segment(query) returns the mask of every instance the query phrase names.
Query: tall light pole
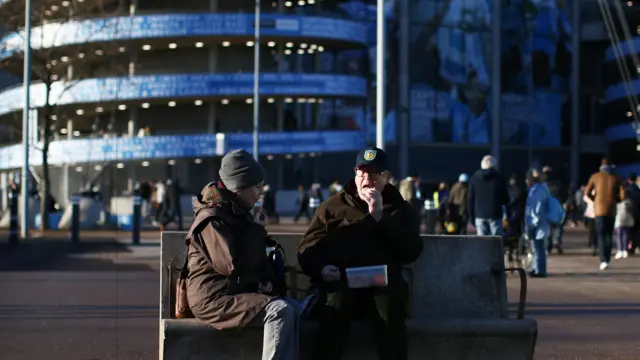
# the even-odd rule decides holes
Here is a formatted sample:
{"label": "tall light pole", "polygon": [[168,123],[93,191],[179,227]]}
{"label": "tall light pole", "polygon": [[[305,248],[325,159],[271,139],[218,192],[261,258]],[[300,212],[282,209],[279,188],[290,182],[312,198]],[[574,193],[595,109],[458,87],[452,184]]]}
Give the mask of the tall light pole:
{"label": "tall light pole", "polygon": [[24,162],[22,170],[21,189],[21,239],[27,239],[29,234],[29,210],[28,206],[29,186],[29,132],[30,110],[30,96],[31,74],[31,22],[32,0],[26,0],[25,5],[25,25],[24,58],[23,81],[24,92],[23,125],[22,134],[24,154]]}
{"label": "tall light pole", "polygon": [[385,7],[384,0],[377,0],[377,26],[376,71],[376,146],[384,151],[385,145],[384,127],[385,107],[385,55],[386,51],[385,26]]}
{"label": "tall light pole", "polygon": [[255,0],[255,21],[254,25],[255,27],[254,32],[255,36],[254,51],[254,78],[253,101],[253,155],[255,160],[259,162],[259,132],[260,120],[259,116],[260,106],[259,82],[260,72],[260,11],[261,0]]}
{"label": "tall light pole", "polygon": [[573,52],[572,56],[571,97],[571,159],[570,163],[571,175],[571,184],[576,188],[578,187],[580,175],[580,166],[579,168],[580,159],[580,80],[579,76],[580,72],[580,54],[581,24],[580,13],[581,7],[579,2],[575,0],[571,2],[572,28],[573,32],[572,37],[572,44]]}
{"label": "tall light pole", "polygon": [[493,0],[492,25],[492,60],[491,79],[492,77],[491,94],[492,99],[491,106],[491,135],[491,154],[500,165],[501,141],[501,95],[502,91],[501,86],[501,43],[502,39],[501,28],[502,4],[502,0]]}

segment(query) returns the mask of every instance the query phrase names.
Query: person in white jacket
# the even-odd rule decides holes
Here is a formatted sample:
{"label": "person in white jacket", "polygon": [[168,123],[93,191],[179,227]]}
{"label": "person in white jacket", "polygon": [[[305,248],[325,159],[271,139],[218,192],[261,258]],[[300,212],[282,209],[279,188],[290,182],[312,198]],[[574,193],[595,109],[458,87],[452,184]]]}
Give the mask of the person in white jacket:
{"label": "person in white jacket", "polygon": [[615,222],[614,225],[616,233],[617,245],[617,251],[614,259],[623,259],[628,257],[628,246],[632,228],[634,227],[634,221],[633,210],[634,204],[629,198],[617,203]]}
{"label": "person in white jacket", "polygon": [[592,256],[598,255],[597,239],[597,235],[595,227],[595,223],[594,202],[586,194],[583,196],[583,200],[586,205],[584,216],[584,220],[588,230],[588,247],[592,249]]}

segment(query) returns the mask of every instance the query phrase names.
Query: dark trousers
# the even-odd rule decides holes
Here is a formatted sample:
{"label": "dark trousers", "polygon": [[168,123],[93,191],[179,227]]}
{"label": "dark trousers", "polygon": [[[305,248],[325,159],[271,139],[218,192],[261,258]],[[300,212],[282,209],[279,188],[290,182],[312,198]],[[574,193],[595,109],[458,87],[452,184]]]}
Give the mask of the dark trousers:
{"label": "dark trousers", "polygon": [[591,218],[585,218],[585,222],[587,227],[588,233],[588,247],[592,249],[596,250],[598,249],[597,242],[597,234],[595,226],[595,219]]}
{"label": "dark trousers", "polygon": [[308,206],[300,207],[300,208],[298,212],[295,216],[294,218],[294,222],[297,222],[302,215],[304,215],[307,217],[308,221],[311,221],[311,215]]}
{"label": "dark trousers", "polygon": [[640,218],[634,218],[635,223],[636,225],[630,229],[629,241],[630,245],[629,251],[632,255],[636,250],[636,249],[640,247]]}
{"label": "dark trousers", "polygon": [[633,228],[631,227],[620,227],[616,229],[617,251],[621,252],[625,252],[628,251],[629,240],[630,238],[631,232]]}
{"label": "dark trousers", "polygon": [[552,225],[551,228],[550,240],[548,244],[548,250],[550,253],[554,246],[558,249],[562,249],[563,243],[564,226],[566,225],[567,219],[567,215],[565,215],[560,225]]}
{"label": "dark trousers", "polygon": [[595,223],[597,236],[598,248],[601,262],[609,263],[611,259],[611,253],[613,244],[612,239],[614,227],[614,223],[615,219],[613,216],[597,216],[595,219]]}
{"label": "dark trousers", "polygon": [[313,359],[318,360],[340,360],[347,342],[351,323],[354,314],[362,316],[369,321],[373,329],[374,340],[380,360],[404,360],[408,359],[407,350],[406,310],[407,284],[401,280],[393,287],[352,290],[341,286],[339,290],[327,293],[325,304],[320,309],[319,320],[320,324]]}

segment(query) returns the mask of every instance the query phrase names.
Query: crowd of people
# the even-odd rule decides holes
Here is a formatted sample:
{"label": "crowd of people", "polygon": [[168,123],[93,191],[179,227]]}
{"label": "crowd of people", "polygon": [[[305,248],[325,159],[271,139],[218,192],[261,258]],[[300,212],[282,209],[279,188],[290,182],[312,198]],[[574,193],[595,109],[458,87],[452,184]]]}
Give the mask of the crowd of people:
{"label": "crowd of people", "polygon": [[178,230],[183,230],[183,220],[182,207],[180,201],[183,192],[178,179],[165,179],[167,180],[149,181],[139,181],[134,188],[134,194],[141,197],[141,210],[143,219],[150,219],[153,225],[159,227],[162,232],[168,225],[175,222],[177,225]]}
{"label": "crowd of people", "polygon": [[625,180],[614,174],[614,168],[607,159],[603,159],[599,171],[593,174],[587,183],[576,190],[565,185],[550,166],[532,167],[525,175],[523,183],[517,174],[513,174],[506,180],[499,171],[497,163],[493,157],[487,156],[482,159],[481,168],[470,177],[466,174],[461,174],[457,182],[450,186],[443,181],[433,193],[424,190],[418,177],[410,177],[400,181],[399,188],[404,198],[413,204],[416,211],[420,212],[428,230],[431,217],[438,226],[428,232],[439,231],[444,234],[467,234],[468,224],[475,228],[478,235],[502,236],[505,242],[509,262],[514,262],[530,253],[533,261],[530,275],[534,277],[547,277],[546,257],[555,251],[560,255],[564,254],[563,239],[565,226],[575,227],[582,223],[588,228],[587,246],[592,249],[592,254],[600,257],[600,270],[606,270],[610,267],[614,235],[617,246],[614,259],[625,259],[639,253],[640,233],[640,187],[636,174],[632,174]]}

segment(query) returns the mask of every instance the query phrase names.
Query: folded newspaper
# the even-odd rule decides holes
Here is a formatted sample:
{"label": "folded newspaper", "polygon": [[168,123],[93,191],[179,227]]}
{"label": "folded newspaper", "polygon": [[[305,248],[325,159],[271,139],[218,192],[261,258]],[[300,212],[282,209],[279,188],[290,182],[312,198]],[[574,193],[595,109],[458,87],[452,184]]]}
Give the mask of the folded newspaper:
{"label": "folded newspaper", "polygon": [[387,269],[387,265],[379,265],[375,266],[359,267],[347,268],[346,271],[347,281],[350,288],[384,287],[388,285]]}

